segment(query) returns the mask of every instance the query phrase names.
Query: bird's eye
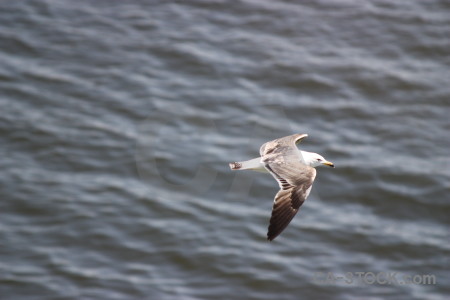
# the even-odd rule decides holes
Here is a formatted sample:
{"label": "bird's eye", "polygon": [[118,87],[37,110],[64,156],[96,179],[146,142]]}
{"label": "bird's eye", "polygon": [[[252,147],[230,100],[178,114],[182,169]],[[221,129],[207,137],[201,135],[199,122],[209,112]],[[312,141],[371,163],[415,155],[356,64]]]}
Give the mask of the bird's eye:
{"label": "bird's eye", "polygon": [[320,161],[322,160],[319,158],[315,160]]}

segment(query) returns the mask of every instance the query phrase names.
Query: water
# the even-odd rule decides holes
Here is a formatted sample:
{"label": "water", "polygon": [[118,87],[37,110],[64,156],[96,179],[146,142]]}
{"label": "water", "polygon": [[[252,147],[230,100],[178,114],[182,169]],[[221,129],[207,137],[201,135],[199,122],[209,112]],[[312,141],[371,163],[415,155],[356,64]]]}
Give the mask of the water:
{"label": "water", "polygon": [[[450,7],[446,1],[302,1],[192,1],[172,4],[164,1],[4,1],[0,6],[0,142],[1,146],[0,299],[445,299],[449,298],[449,184],[450,180],[449,97]],[[336,164],[336,169],[319,168],[313,192],[289,227],[271,244],[265,238],[276,182],[269,176],[258,173],[229,171],[228,162],[253,158],[264,141],[298,132],[309,134],[301,149],[320,153]],[[437,284],[384,284],[341,280],[324,282],[325,274],[344,275],[350,272],[397,272],[399,282],[402,275],[434,275]]]}

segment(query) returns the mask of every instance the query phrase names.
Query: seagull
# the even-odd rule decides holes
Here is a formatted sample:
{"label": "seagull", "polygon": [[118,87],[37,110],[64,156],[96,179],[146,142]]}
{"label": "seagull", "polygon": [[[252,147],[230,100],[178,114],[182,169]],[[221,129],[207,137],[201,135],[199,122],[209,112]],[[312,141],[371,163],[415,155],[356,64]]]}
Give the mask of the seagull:
{"label": "seagull", "polygon": [[267,235],[267,239],[272,242],[288,225],[296,214],[310,193],[316,174],[315,167],[323,165],[335,168],[334,164],[326,159],[322,156],[316,153],[299,150],[296,145],[309,135],[305,134],[294,134],[289,136],[284,137],[267,142],[262,145],[260,149],[260,157],[245,161],[228,163],[232,170],[250,170],[266,172],[270,173],[278,183],[280,189],[275,196]]}

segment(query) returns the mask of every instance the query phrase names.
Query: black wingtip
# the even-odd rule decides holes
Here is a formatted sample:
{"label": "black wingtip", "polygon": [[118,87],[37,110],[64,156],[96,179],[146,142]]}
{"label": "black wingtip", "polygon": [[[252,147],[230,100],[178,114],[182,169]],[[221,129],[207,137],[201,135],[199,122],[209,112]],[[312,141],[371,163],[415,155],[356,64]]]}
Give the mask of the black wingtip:
{"label": "black wingtip", "polygon": [[267,239],[270,243],[271,242],[277,237],[277,235],[273,236],[275,235],[270,235],[269,231],[267,234]]}

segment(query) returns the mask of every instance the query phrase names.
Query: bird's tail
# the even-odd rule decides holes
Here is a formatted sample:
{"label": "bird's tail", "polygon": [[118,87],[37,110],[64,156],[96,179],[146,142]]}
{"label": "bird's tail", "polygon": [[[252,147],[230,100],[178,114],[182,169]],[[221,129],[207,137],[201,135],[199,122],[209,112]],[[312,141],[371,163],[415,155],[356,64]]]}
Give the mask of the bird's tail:
{"label": "bird's tail", "polygon": [[242,168],[242,163],[238,162],[232,162],[230,163],[229,164],[229,165],[232,171],[233,170],[238,170]]}
{"label": "bird's tail", "polygon": [[229,163],[231,170],[252,170],[266,172],[265,168],[261,162],[261,158],[260,157],[249,160],[240,162],[235,162]]}

